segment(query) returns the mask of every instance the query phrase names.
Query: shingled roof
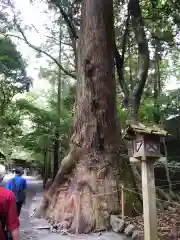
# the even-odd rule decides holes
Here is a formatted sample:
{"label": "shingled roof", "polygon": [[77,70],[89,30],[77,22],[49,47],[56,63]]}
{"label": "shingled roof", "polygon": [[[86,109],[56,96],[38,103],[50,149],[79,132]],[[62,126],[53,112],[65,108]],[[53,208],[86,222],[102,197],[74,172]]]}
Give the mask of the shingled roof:
{"label": "shingled roof", "polygon": [[156,125],[146,124],[146,125],[139,122],[138,122],[127,120],[126,123],[126,128],[125,133],[123,137],[125,139],[129,138],[128,137],[128,135],[135,135],[136,133],[147,134],[163,136],[167,136],[168,135],[167,131],[166,131],[162,129],[158,126]]}

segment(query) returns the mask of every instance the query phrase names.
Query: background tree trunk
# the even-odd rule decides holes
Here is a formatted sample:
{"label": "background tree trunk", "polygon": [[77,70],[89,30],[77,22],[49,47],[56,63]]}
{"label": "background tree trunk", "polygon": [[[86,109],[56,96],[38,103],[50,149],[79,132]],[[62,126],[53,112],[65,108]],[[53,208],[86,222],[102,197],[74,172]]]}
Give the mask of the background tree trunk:
{"label": "background tree trunk", "polygon": [[[120,127],[118,127],[116,105],[116,87],[114,75],[114,43],[113,20],[113,0],[84,0],[82,4],[82,13],[81,28],[78,49],[78,76],[76,106],[74,132],[71,140],[71,144],[69,154],[62,160],[60,168],[54,182],[49,190],[41,207],[46,209],[45,215],[55,222],[67,220],[69,229],[73,232],[85,232],[105,230],[109,228],[109,218],[112,213],[120,214],[120,203],[119,194],[120,180],[126,179],[128,182],[132,182],[132,172],[128,161],[126,149],[121,141]],[[132,194],[130,194],[131,198],[129,211],[132,212]]]}
{"label": "background tree trunk", "polygon": [[[59,134],[60,128],[60,123],[62,103],[62,82],[61,69],[59,66],[58,73],[58,77],[57,86],[58,84],[57,93],[57,107],[58,123],[55,127],[55,134],[54,149],[54,153],[53,170],[53,179],[55,178],[59,168],[60,158],[60,142],[59,137],[60,139],[60,132]],[[62,20],[60,15],[59,20],[59,63],[61,64],[62,46],[62,25]]]}

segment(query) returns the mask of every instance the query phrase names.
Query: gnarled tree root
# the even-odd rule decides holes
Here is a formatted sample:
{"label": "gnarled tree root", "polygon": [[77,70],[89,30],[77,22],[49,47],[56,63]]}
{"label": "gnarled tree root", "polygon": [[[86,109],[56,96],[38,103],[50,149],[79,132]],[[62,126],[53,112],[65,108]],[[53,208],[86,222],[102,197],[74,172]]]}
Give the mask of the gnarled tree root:
{"label": "gnarled tree root", "polygon": [[57,195],[57,189],[56,188],[65,180],[66,176],[72,169],[75,164],[77,156],[77,150],[78,152],[77,148],[76,151],[70,151],[68,155],[63,159],[61,163],[60,168],[56,177],[50,188],[45,192],[44,197],[40,205],[39,209],[37,209],[35,216],[39,218],[42,217],[43,219],[46,215],[46,211],[48,207],[52,200],[52,196],[54,195],[54,191]]}
{"label": "gnarled tree root", "polygon": [[[166,207],[168,203],[169,203],[173,200],[178,200],[179,202],[179,197],[174,193],[172,191],[168,193],[167,193],[162,189],[158,187],[156,187],[156,195],[157,199],[156,204],[157,202],[157,208],[158,208],[163,211]],[[132,166],[133,172],[134,174],[139,187],[140,189],[141,185],[141,177],[139,172],[136,166]]]}
{"label": "gnarled tree root", "polygon": [[[87,233],[94,230],[99,231],[107,230],[109,227],[109,219],[111,212],[118,213],[120,212],[120,205],[116,187],[114,183],[115,179],[112,179],[113,174],[108,172],[104,178],[98,179],[98,176],[101,176],[102,172],[101,169],[100,171],[96,170],[88,171],[85,166],[80,166],[80,168],[76,170],[76,174],[72,177],[73,179],[69,184],[69,185],[65,190],[58,191],[53,195],[46,211],[46,215],[51,219],[53,223],[61,222],[65,221],[68,222],[69,231],[75,233]],[[74,178],[76,178],[82,172],[82,180],[74,182]],[[98,173],[101,171],[99,175]]]}

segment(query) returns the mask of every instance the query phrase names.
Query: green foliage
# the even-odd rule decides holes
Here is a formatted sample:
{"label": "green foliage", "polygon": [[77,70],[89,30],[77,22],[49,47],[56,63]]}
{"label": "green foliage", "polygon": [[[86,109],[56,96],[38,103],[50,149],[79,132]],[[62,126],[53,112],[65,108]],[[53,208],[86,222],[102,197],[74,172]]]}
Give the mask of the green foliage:
{"label": "green foliage", "polygon": [[[61,134],[59,135],[61,159],[67,150],[73,119],[75,96],[76,87],[70,83],[70,78],[61,70],[62,90],[62,100],[60,115],[58,109],[57,91],[60,72],[56,64],[50,60],[48,69],[44,66],[41,67],[39,77],[47,80],[51,84],[51,88],[48,93],[35,95],[31,92],[15,103],[12,100],[16,93],[21,92],[29,81],[26,75],[25,64],[20,53],[16,49],[16,45],[8,38],[0,37],[0,76],[2,79],[0,82],[0,109],[2,117],[0,120],[1,131],[6,143],[14,147],[19,147],[28,152],[27,156],[42,164],[46,147],[51,151],[53,148],[57,131]],[[154,122],[155,103],[158,99],[160,119],[165,119],[173,115],[179,114],[180,109],[179,102],[179,90],[165,91],[164,88],[168,79],[173,76],[178,79],[180,75],[180,64],[178,38],[180,22],[179,7],[178,0],[150,1],[142,0],[141,5],[146,34],[148,39],[150,54],[150,63],[148,79],[143,94],[141,104],[139,111],[139,119],[143,122]],[[50,30],[47,24],[47,36],[46,44],[43,44],[42,49],[53,55],[57,60],[58,58],[60,41],[62,45],[61,54],[61,63],[64,68],[71,72],[75,72],[75,52],[73,46],[75,38],[72,34],[66,20],[63,16],[61,9],[67,14],[68,19],[73,25],[78,36],[80,17],[80,1],[64,1],[52,0],[48,1],[49,12],[53,12],[53,26]],[[137,46],[132,29],[132,25],[130,21],[123,70],[130,92],[132,91],[136,83],[138,57]],[[125,26],[127,7],[124,1],[114,1],[115,29],[116,43],[120,51],[122,51],[122,40]],[[123,99],[119,96],[124,94],[117,92],[118,106],[118,118],[123,128],[127,117],[127,111],[122,104],[123,100],[119,104],[119,100]],[[8,31],[12,26],[4,15],[0,13],[0,32]],[[154,92],[154,88],[158,78],[157,75],[159,75],[160,88],[156,99]],[[39,51],[36,57],[42,57]],[[28,126],[24,129],[25,123]]]}
{"label": "green foliage", "polygon": [[21,99],[16,102],[21,112],[21,116],[23,115],[29,119],[29,131],[23,134],[19,142],[19,144],[29,151],[30,151],[37,155],[41,156],[41,160],[37,159],[37,162],[42,162],[44,152],[47,146],[52,151],[53,146],[55,138],[56,131],[58,130],[60,134],[59,136],[61,157],[61,159],[67,150],[68,146],[68,141],[70,136],[70,132],[72,124],[72,112],[73,102],[68,103],[68,98],[72,99],[71,93],[64,99],[65,105],[64,103],[60,116],[60,120],[57,111],[57,100],[56,102],[54,94],[51,94],[43,100],[46,102],[46,109],[38,106],[40,102],[40,98],[33,99],[32,95],[29,99]]}
{"label": "green foliage", "polygon": [[26,75],[25,64],[20,53],[17,51],[16,47],[12,41],[8,38],[2,37],[0,39],[0,93],[0,110],[1,116],[5,115],[5,112],[8,107],[11,103],[13,97],[19,92],[21,92],[26,89],[27,83],[27,79]]}
{"label": "green foliage", "polygon": [[0,40],[0,48],[1,46],[0,55],[1,57],[0,62],[2,67],[2,65],[5,67],[0,69],[0,72],[5,74],[6,77],[10,77],[14,74],[16,73],[16,74],[20,72],[22,74],[25,70],[24,62],[22,61],[22,57],[20,53],[16,50],[16,47],[9,38],[1,37]]}
{"label": "green foliage", "polygon": [[21,114],[17,107],[16,103],[13,99],[17,93],[23,92],[24,90],[28,90],[27,84],[29,86],[31,79],[27,78],[26,71],[26,64],[21,54],[17,49],[16,46],[10,38],[6,36],[6,33],[12,29],[13,25],[4,10],[6,9],[3,1],[0,5],[1,12],[0,13],[0,117],[0,148],[2,149],[6,156],[10,156],[15,146],[18,139],[18,136],[22,134],[21,123],[22,125],[21,118]]}

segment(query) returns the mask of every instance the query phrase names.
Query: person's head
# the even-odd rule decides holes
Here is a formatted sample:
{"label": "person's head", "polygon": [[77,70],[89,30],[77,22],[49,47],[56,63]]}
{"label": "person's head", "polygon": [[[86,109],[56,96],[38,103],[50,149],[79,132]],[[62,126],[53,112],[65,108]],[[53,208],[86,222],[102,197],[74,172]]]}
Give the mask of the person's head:
{"label": "person's head", "polygon": [[19,176],[21,176],[25,173],[24,172],[22,168],[16,168],[15,170],[15,174]]}
{"label": "person's head", "polygon": [[6,169],[5,171],[5,166],[0,164],[0,183],[2,181],[5,175]]}

